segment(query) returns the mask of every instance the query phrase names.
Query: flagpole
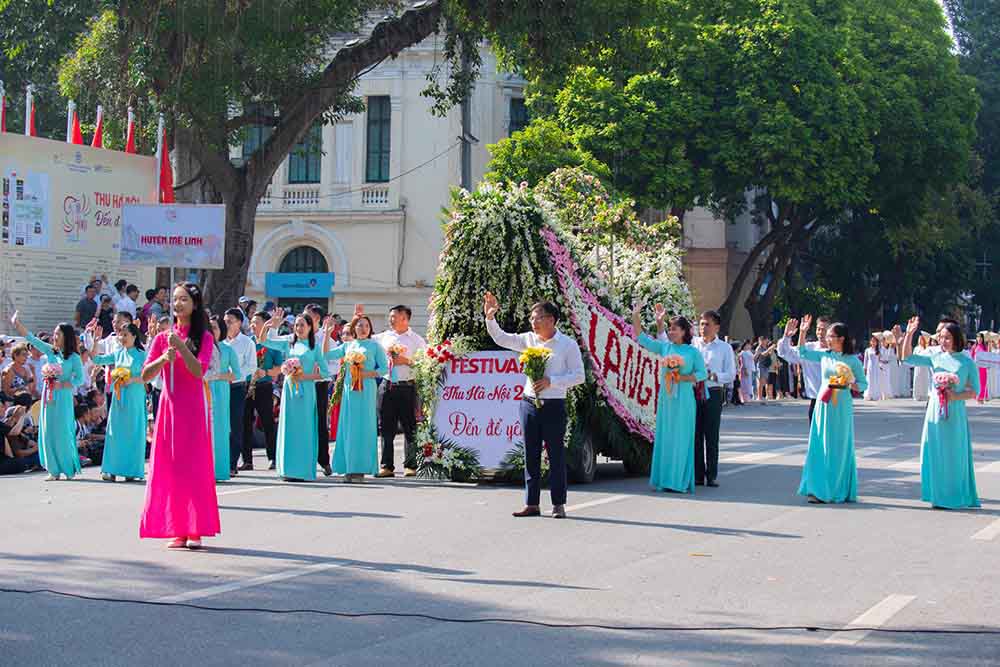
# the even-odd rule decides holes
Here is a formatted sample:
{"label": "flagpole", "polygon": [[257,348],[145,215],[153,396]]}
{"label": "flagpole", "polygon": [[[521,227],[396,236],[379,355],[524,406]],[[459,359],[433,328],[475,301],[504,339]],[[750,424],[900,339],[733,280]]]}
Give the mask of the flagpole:
{"label": "flagpole", "polygon": [[30,122],[31,110],[33,102],[33,87],[30,83],[26,88],[25,109],[25,123],[24,136],[30,136]]}
{"label": "flagpole", "polygon": [[73,124],[72,120],[75,104],[73,100],[69,100],[67,108],[67,115],[66,138],[67,143],[72,143],[72,134]]}
{"label": "flagpole", "polygon": [[6,132],[5,122],[6,120],[6,116],[5,112],[6,108],[5,90],[3,81],[0,79],[0,132]]}

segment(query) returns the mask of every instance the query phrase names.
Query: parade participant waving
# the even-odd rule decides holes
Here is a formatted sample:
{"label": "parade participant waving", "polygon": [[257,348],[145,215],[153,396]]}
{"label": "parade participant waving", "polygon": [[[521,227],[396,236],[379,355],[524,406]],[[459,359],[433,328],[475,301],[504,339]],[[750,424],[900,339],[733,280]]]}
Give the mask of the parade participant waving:
{"label": "parade participant waving", "polygon": [[857,473],[854,440],[854,420],[853,405],[854,395],[864,391],[867,385],[862,365],[855,355],[854,346],[846,325],[838,322],[829,326],[826,335],[827,350],[811,349],[805,345],[807,332],[812,324],[812,315],[805,315],[800,329],[798,320],[793,318],[786,324],[785,335],[790,336],[799,330],[799,340],[795,352],[805,361],[820,362],[824,384],[810,426],[808,449],[798,494],[808,497],[809,503],[831,503],[854,502],[857,497]]}
{"label": "parade participant waving", "polygon": [[[661,374],[657,410],[657,421],[650,475],[650,485],[657,490],[689,493],[695,489],[695,437],[697,408],[693,383],[705,380],[707,373],[702,355],[692,344],[692,326],[686,318],[679,316],[670,319],[667,331],[668,341],[656,340],[643,332],[641,320],[641,307],[636,307],[632,313],[633,326],[639,345],[663,358],[658,369]],[[666,312],[658,304],[655,313],[658,327],[663,327]]]}
{"label": "parade participant waving", "polygon": [[78,349],[78,340],[73,326],[67,323],[60,323],[53,329],[51,345],[32,335],[19,320],[19,315],[16,311],[11,320],[12,326],[26,341],[44,354],[47,359],[43,372],[42,404],[40,415],[39,442],[39,456],[41,464],[49,473],[46,481],[56,481],[62,475],[71,480],[81,469],[77,447],[73,397],[74,390],[85,382],[84,371]]}
{"label": "parade participant waving", "polygon": [[915,354],[913,350],[913,338],[919,330],[919,316],[909,320],[903,346],[903,360],[912,365],[930,368],[933,372],[921,443],[921,498],[935,507],[951,509],[980,506],[976,485],[971,439],[965,401],[975,398],[979,391],[979,373],[974,361],[964,354],[965,340],[961,327],[953,323],[947,323],[938,330],[937,336],[940,350],[929,354]]}

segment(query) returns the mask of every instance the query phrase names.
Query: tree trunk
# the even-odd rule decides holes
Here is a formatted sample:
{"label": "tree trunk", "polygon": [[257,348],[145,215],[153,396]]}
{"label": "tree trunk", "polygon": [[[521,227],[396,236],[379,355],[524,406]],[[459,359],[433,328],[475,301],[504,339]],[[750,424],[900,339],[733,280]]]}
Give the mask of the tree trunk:
{"label": "tree trunk", "polygon": [[225,268],[220,270],[211,270],[206,272],[205,289],[206,306],[214,313],[222,313],[229,308],[236,307],[240,296],[244,294],[253,247],[253,236],[257,205],[260,197],[250,197],[245,189],[241,189],[232,195],[223,195],[226,212]]}
{"label": "tree trunk", "polygon": [[769,232],[754,246],[744,262],[725,300],[719,309],[721,320],[721,335],[728,335],[731,323],[739,297],[743,290],[744,285],[761,256],[774,244],[777,239],[787,233],[786,229],[777,226]]}

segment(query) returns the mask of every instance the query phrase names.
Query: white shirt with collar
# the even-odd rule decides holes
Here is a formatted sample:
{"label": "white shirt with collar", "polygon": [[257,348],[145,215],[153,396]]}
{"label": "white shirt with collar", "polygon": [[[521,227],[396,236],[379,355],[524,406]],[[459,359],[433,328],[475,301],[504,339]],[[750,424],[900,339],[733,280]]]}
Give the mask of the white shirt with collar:
{"label": "white shirt with collar", "polygon": [[233,382],[235,383],[247,381],[253,375],[257,368],[256,343],[250,338],[241,332],[235,338],[227,338],[225,342],[233,349],[236,354],[239,365],[241,377],[236,378]]}
{"label": "white shirt with collar", "polygon": [[[790,337],[782,337],[777,346],[777,352],[779,356],[794,364],[801,364],[803,371],[806,396],[811,399],[816,399],[819,395],[823,388],[822,367],[821,363],[802,359],[796,348],[792,346]],[[805,344],[806,349],[822,351],[828,349],[817,341],[812,341]]]}
{"label": "white shirt with collar", "polygon": [[[402,355],[411,359],[419,351],[427,348],[425,340],[409,327],[404,333],[399,333],[392,329],[387,330],[371,337],[385,349],[387,357],[389,357],[389,349],[394,345],[402,345],[405,349]],[[408,365],[394,365],[395,382],[413,381],[414,376],[412,368]],[[389,379],[390,375],[387,371],[385,378]]]}
{"label": "white shirt with collar", "polygon": [[565,399],[568,388],[584,383],[585,379],[585,372],[580,348],[576,341],[557,330],[553,337],[544,341],[534,332],[511,334],[503,331],[495,319],[486,319],[487,330],[496,344],[502,347],[519,352],[531,347],[544,347],[553,351],[546,364],[546,375],[550,382],[550,386],[541,392],[540,396],[535,396],[531,381],[526,380],[524,396],[542,399]]}
{"label": "white shirt with collar", "polygon": [[[720,388],[735,381],[736,373],[736,362],[735,353],[730,344],[717,337],[710,344],[700,337],[693,337],[691,345],[701,352],[706,368],[706,372],[716,376],[715,380],[705,380],[705,387],[709,389],[714,388]],[[664,331],[658,335],[658,339],[665,342],[669,342],[669,338]]]}
{"label": "white shirt with collar", "polygon": [[130,298],[127,294],[126,294],[119,297],[115,304],[115,308],[116,312],[128,312],[134,319],[137,315],[137,305],[135,301]]}

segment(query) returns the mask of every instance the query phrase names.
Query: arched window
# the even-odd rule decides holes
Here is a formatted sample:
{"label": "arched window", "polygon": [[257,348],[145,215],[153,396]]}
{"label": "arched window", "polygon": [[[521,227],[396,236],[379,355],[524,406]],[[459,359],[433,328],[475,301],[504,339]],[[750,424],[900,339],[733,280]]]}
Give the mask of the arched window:
{"label": "arched window", "polygon": [[312,247],[306,246],[298,246],[287,253],[280,263],[279,272],[284,273],[326,273],[329,271],[327,262],[322,253]]}

